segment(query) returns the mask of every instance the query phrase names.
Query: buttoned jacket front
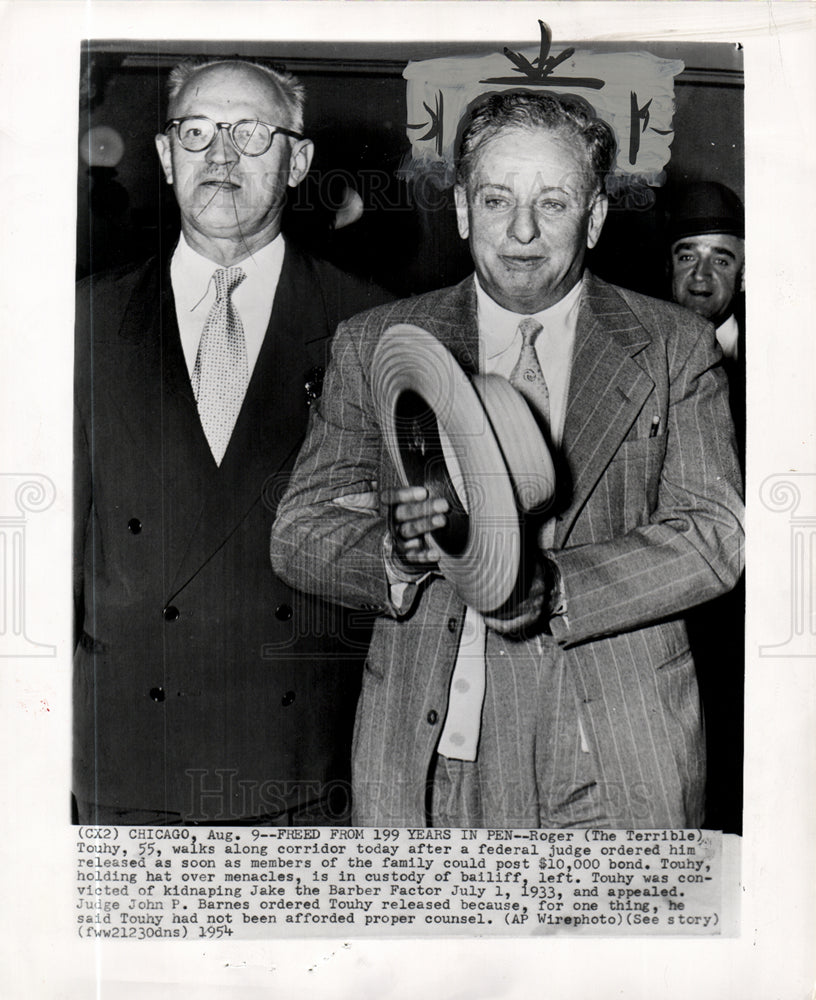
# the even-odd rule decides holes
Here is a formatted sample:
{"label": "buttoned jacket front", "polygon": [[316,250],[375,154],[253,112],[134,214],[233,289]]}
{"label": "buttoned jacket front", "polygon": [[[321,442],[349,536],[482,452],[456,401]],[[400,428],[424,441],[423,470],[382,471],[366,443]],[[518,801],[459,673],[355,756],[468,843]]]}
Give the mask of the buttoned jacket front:
{"label": "buttoned jacket front", "polygon": [[385,298],[381,292],[287,246],[270,322],[233,434],[220,468],[214,462],[199,419],[178,334],[168,263],[157,260],[82,282],[78,292],[76,367],[76,582],[78,633],[74,678],[74,788],[77,796],[106,806],[176,812],[189,819],[226,821],[275,813],[326,793],[347,779],[351,725],[367,633],[353,631],[347,613],[294,591],[271,572],[267,541],[274,514],[305,431],[310,402],[318,395],[329,342],[339,320]]}

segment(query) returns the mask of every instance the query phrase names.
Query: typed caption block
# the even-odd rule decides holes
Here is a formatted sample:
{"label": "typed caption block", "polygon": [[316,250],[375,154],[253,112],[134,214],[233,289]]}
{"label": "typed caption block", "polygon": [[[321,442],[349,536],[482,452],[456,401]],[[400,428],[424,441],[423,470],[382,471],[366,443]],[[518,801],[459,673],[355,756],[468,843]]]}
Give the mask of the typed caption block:
{"label": "typed caption block", "polygon": [[722,933],[721,833],[697,830],[544,830],[516,831],[423,829],[299,828],[79,827],[76,831],[76,931],[82,939],[208,939],[307,936],[541,935],[546,934],[605,935],[716,935]]}

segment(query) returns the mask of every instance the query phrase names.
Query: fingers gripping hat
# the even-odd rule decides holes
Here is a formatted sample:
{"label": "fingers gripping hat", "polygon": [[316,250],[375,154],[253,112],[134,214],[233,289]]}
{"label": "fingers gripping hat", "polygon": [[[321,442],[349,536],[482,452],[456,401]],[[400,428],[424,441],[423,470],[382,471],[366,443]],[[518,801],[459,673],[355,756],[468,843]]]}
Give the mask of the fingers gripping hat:
{"label": "fingers gripping hat", "polygon": [[441,554],[438,566],[464,602],[482,613],[499,608],[513,594],[521,568],[520,515],[547,506],[554,493],[555,475],[550,453],[525,400],[509,382],[496,374],[467,376],[447,349],[431,333],[407,323],[390,327],[380,339],[372,361],[372,390],[386,446],[403,484],[425,486],[431,496],[444,496],[450,504],[446,527],[432,534]]}

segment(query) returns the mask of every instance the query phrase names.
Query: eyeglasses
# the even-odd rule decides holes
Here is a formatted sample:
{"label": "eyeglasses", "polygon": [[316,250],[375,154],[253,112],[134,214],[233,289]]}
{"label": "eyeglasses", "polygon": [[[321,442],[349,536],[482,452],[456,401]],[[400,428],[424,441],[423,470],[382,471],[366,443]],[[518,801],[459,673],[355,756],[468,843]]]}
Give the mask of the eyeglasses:
{"label": "eyeglasses", "polygon": [[259,156],[268,151],[275,135],[279,133],[301,140],[302,134],[289,129],[255,120],[241,120],[235,123],[215,122],[205,117],[187,117],[168,121],[163,128],[166,133],[176,127],[178,139],[182,147],[188,151],[195,152],[202,152],[211,145],[220,129],[226,130],[238,154],[249,156]]}

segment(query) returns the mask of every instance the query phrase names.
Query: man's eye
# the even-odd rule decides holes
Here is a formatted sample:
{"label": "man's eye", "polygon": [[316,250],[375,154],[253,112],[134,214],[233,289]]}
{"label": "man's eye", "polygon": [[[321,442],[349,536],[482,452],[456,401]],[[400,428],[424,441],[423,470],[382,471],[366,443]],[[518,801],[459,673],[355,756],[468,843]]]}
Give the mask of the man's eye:
{"label": "man's eye", "polygon": [[677,254],[677,260],[682,263],[689,263],[694,262],[695,258],[690,254]]}
{"label": "man's eye", "polygon": [[544,210],[550,213],[558,213],[562,212],[566,209],[566,205],[562,202],[548,199],[540,204],[540,207]]}
{"label": "man's eye", "polygon": [[725,269],[729,268],[732,263],[729,259],[725,258],[715,258],[715,264],[719,267]]}
{"label": "man's eye", "polygon": [[508,206],[508,202],[507,199],[496,196],[486,196],[484,199],[484,203],[485,207],[495,209],[503,208]]}

